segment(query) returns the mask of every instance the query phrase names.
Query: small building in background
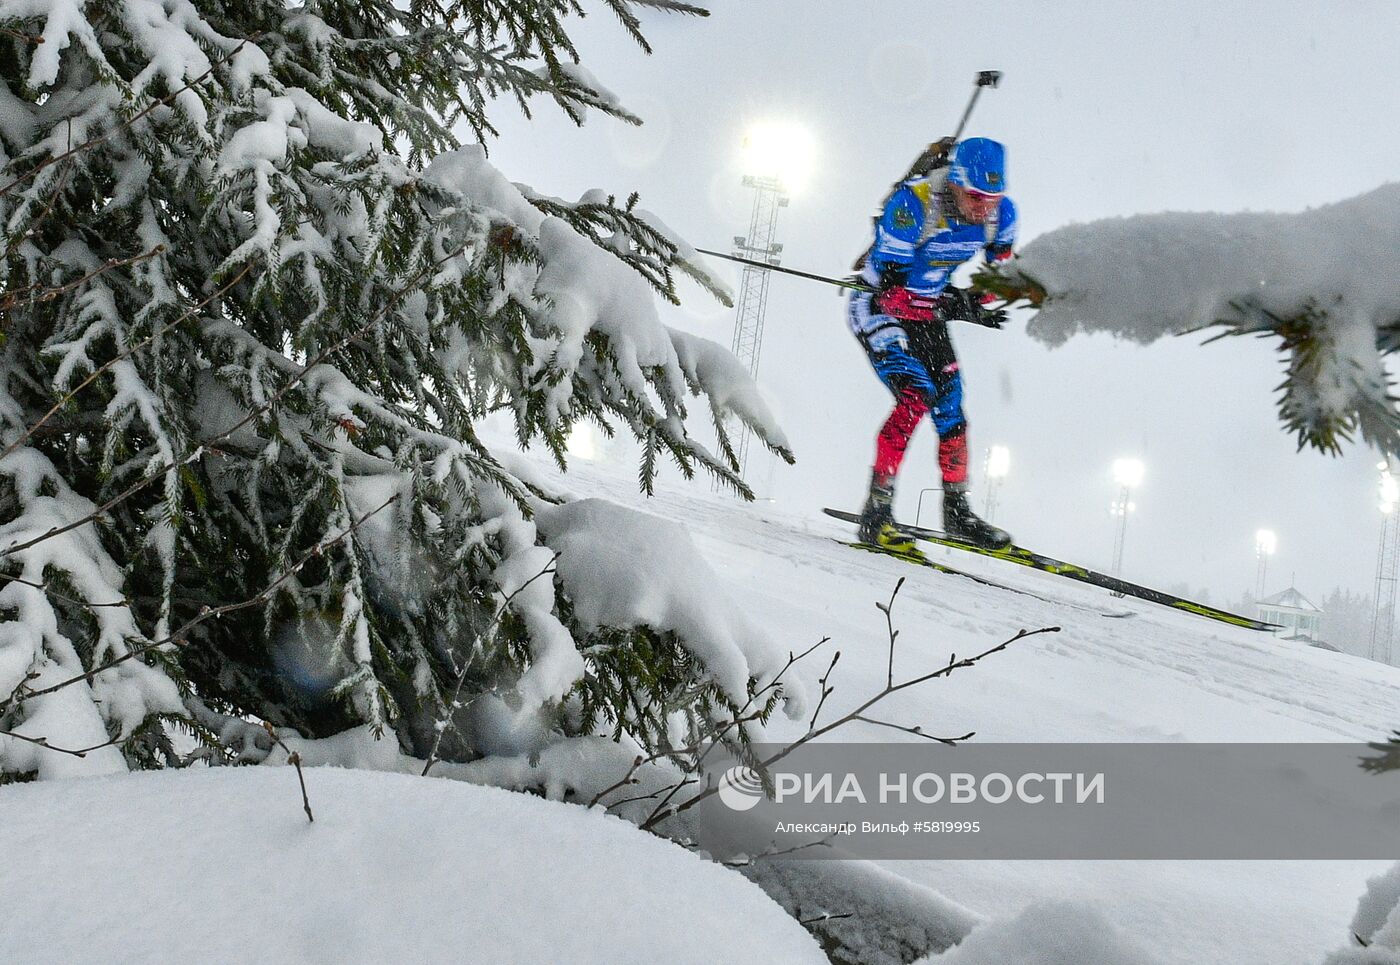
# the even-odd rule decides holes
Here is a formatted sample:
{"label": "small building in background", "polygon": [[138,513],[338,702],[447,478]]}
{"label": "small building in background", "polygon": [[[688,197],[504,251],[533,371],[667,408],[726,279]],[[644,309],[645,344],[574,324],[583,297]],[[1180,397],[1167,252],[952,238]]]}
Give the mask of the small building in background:
{"label": "small building in background", "polygon": [[1273,633],[1285,639],[1299,640],[1316,644],[1322,641],[1322,623],[1323,611],[1306,599],[1296,588],[1291,587],[1256,603],[1257,617],[1262,621],[1278,625]]}

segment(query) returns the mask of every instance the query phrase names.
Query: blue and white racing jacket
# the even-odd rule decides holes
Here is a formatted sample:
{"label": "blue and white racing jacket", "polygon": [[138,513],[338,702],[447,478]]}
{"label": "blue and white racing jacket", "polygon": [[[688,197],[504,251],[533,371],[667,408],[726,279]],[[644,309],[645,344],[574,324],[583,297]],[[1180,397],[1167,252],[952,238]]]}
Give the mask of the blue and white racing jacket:
{"label": "blue and white racing jacket", "polygon": [[[982,252],[989,264],[1008,258],[1017,237],[1017,214],[1015,204],[1003,196],[995,217],[982,225],[960,221],[956,209],[949,201],[944,211],[946,169],[905,181],[894,191],[875,225],[875,238],[859,277],[867,284],[878,289],[886,281],[885,274],[893,270],[901,273],[904,285],[915,295],[934,299],[948,286],[956,269]],[[880,351],[879,342],[902,337],[902,325],[892,318],[875,313],[869,305],[869,294],[853,293],[849,316],[852,330],[871,350]],[[855,299],[863,297],[864,305],[855,306]]]}

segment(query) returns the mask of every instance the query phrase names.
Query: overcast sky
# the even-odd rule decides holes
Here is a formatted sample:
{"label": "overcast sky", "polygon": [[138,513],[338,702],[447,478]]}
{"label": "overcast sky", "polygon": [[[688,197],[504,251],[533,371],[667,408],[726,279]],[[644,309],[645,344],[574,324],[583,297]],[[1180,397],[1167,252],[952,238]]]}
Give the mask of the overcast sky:
{"label": "overcast sky", "polygon": [[[979,69],[1003,70],[1002,88],[984,93],[967,135],[993,136],[1008,144],[1010,191],[1022,212],[1022,241],[1070,222],[1164,210],[1295,211],[1356,195],[1400,176],[1400,6],[1390,2],[987,3],[714,0],[711,18],[646,17],[655,55],[644,57],[607,13],[596,13],[574,30],[585,65],[647,123],[638,130],[595,114],[581,130],[543,108],[533,124],[504,113],[491,158],[507,176],[559,197],[576,197],[589,188],[642,192],[642,203],[695,245],[723,250],[746,228],[752,196],[742,187],[739,145],[747,128],[772,118],[802,123],[817,147],[811,176],[780,217],[785,266],[839,276],[869,242],[870,213],[922,145],[953,130]],[[1282,372],[1273,342],[1236,338],[1202,347],[1200,335],[1140,347],[1095,335],[1050,350],[1025,336],[1023,315],[1001,332],[958,326],[954,337],[963,364],[978,508],[984,500],[979,465],[987,445],[1006,444],[1013,458],[995,519],[1024,545],[1093,567],[1107,568],[1113,544],[1111,461],[1137,455],[1148,467],[1128,533],[1124,576],[1160,586],[1208,587],[1217,603],[1253,587],[1255,530],[1276,529],[1280,547],[1270,566],[1269,593],[1295,583],[1315,600],[1336,586],[1371,592],[1380,525],[1374,453],[1353,447],[1342,459],[1298,451],[1276,420],[1274,391]],[[892,403],[845,326],[843,300],[819,284],[776,276],[771,285],[759,380],[795,445],[797,467],[750,465],[755,487],[787,507],[860,506],[878,429]],[[938,486],[934,434],[923,426],[901,473],[897,515],[912,522],[920,488]],[[684,307],[663,313],[669,323],[729,344],[734,314],[687,285]],[[737,288],[738,272],[718,266]]]}

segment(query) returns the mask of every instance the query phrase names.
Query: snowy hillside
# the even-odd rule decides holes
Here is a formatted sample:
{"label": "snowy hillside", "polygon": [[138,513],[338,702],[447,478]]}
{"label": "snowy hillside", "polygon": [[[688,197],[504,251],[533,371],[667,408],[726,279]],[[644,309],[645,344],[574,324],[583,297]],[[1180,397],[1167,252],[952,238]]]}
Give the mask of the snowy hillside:
{"label": "snowy hillside", "polygon": [[[600,813],[451,781],[315,767],[306,771],[316,823],[306,823],[292,772],[269,767],[59,781],[9,788],[0,799],[0,853],[28,855],[33,874],[0,876],[0,945],[14,961],[71,961],[119,947],[133,961],[224,960],[379,961],[413,948],[415,961],[455,960],[469,946],[472,961],[716,961],[717,948],[744,948],[743,961],[821,961],[810,938],[779,908],[786,885],[756,875],[769,897],[729,872]],[[736,612],[695,615],[800,651],[826,635],[843,654],[828,707],[835,715],[881,689],[887,671],[885,621],[874,605],[907,576],[892,617],[901,634],[897,674],[927,669],[1039,626],[1061,626],[1059,634],[1031,637],[964,672],[894,696],[883,708],[886,719],[1005,742],[1334,741],[1374,739],[1400,723],[1400,670],[1291,643],[984,559],[944,551],[948,562],[1037,595],[1016,594],[842,547],[843,525],[672,483],[644,500],[627,468],[579,461],[559,484],[578,496],[602,496],[682,526],[719,578],[706,592],[734,601]],[[887,936],[904,913],[960,943],[924,965],[1317,965],[1343,945],[1368,879],[1386,872],[1389,862],[910,861],[887,862],[883,873],[851,869],[854,890],[828,902],[833,914],[853,901],[864,928]],[[321,742],[291,742],[309,761],[418,774],[419,763],[362,728]],[[443,762],[436,776],[511,782],[505,775]],[[903,735],[855,723],[833,738],[887,742]],[[140,889],[142,914],[102,898],[113,889]],[[795,739],[803,724],[775,714],[769,736]],[[174,931],[142,924],[174,908],[186,924]],[[826,662],[798,665],[809,695]],[[1393,902],[1381,897],[1365,918],[1374,932]],[[693,923],[724,939],[695,940]],[[229,914],[257,927],[228,927]],[[391,904],[355,896],[396,895]]]}
{"label": "snowy hillside", "polygon": [[[778,507],[748,504],[695,487],[663,486],[650,501],[638,497],[628,470],[577,462],[562,483],[578,495],[601,495],[684,524],[740,609],[784,646],[799,650],[828,635],[843,654],[830,707],[837,712],[880,690],[885,676],[885,627],[874,602],[886,599],[899,576],[909,577],[893,612],[901,634],[900,668],[910,671],[993,645],[1022,628],[1060,625],[1062,633],[1031,638],[967,671],[890,699],[885,717],[940,732],[973,730],[984,741],[1141,741],[1248,742],[1371,740],[1400,724],[1400,671],[1350,656],[1317,650],[1085,587],[1057,578],[950,551],[937,558],[1056,601],[1047,602],[851,550],[832,540],[850,536],[835,519],[787,515]],[[989,917],[1005,918],[1046,897],[1079,900],[1103,913],[1167,962],[1194,965],[1314,965],[1347,941],[1347,928],[1368,878],[1384,872],[1388,862],[905,862],[890,863],[889,868]],[[902,735],[857,724],[838,733],[837,740],[890,741]],[[825,661],[805,667],[802,678],[812,693]],[[773,735],[796,737],[801,725],[778,719]]]}

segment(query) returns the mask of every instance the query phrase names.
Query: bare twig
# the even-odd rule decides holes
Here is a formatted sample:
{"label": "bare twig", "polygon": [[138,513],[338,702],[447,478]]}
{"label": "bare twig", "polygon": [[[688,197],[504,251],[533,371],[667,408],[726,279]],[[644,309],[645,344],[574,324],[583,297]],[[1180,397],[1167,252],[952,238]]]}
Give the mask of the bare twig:
{"label": "bare twig", "polygon": [[559,556],[556,552],[541,570],[509,594],[501,601],[486,628],[476,635],[469,652],[456,678],[451,698],[445,705],[443,718],[435,723],[436,735],[420,775],[426,776],[436,760],[443,737],[451,723],[452,715],[459,709],[458,700],[468,672],[482,639],[491,639],[510,604],[518,595],[537,580],[554,572]]}
{"label": "bare twig", "polygon": [[854,913],[843,913],[834,915],[830,914],[824,914],[807,919],[799,920],[799,924],[805,926],[830,921],[845,919],[854,917]]}
{"label": "bare twig", "polygon": [[[815,714],[812,726],[799,738],[757,764],[760,769],[767,769],[806,744],[848,723],[859,721],[878,726],[892,727],[914,735],[949,744],[954,744],[971,738],[973,733],[954,738],[934,737],[924,734],[920,728],[903,727],[866,716],[866,711],[895,693],[950,674],[959,669],[967,668],[1025,638],[1044,633],[1059,632],[1059,626],[1019,631],[1012,637],[971,657],[958,659],[954,653],[944,667],[898,683],[894,682],[892,670],[897,633],[889,614],[904,581],[901,577],[888,603],[875,605],[886,614],[889,643],[889,673],[886,687],[846,715],[820,727],[815,727]],[[690,809],[718,792],[718,784],[712,784],[674,807],[669,806],[675,792],[662,801],[641,825],[644,830],[651,830],[660,822]]]}
{"label": "bare twig", "polygon": [[905,577],[900,577],[895,586],[888,602],[883,604],[877,602],[876,607],[885,615],[889,645],[888,652],[887,677],[887,687],[893,686],[893,670],[895,645],[899,631],[894,628],[892,621],[892,608],[896,598],[905,581]]}
{"label": "bare twig", "polygon": [[946,738],[924,733],[922,726],[907,726],[858,715],[851,719],[873,725],[897,730],[932,741],[953,745],[969,740],[975,735],[974,731],[957,737]]}
{"label": "bare twig", "polygon": [[[597,806],[603,797],[625,786],[630,786],[636,783],[634,776],[636,772],[648,759],[641,755],[637,755],[626,773],[611,785],[597,792],[588,804],[589,808]],[[613,805],[609,805],[610,808],[628,802],[620,801]],[[658,755],[652,755],[650,760],[656,760]],[[653,795],[645,795],[649,797]]]}
{"label": "bare twig", "polygon": [[[830,637],[824,637],[799,655],[790,652],[786,663],[766,686],[756,690],[734,716],[722,726],[718,733],[709,739],[691,767],[693,771],[700,771],[710,753],[721,744],[730,731],[760,716],[761,712],[746,713],[761,697],[778,689],[785,674],[796,664],[829,641]],[[653,816],[666,808],[687,782],[683,781],[672,787],[653,812]],[[717,787],[709,787],[707,794],[715,793]],[[642,824],[645,830],[649,824]]]}
{"label": "bare twig", "polygon": [[[605,810],[612,810],[628,804],[648,800],[652,800],[671,790],[672,786],[668,785],[649,793],[619,800],[609,804]],[[697,778],[687,778],[679,782],[679,788],[699,783]],[[596,796],[594,802],[598,801]]]}
{"label": "bare twig", "polygon": [[[110,271],[151,259],[164,252],[166,247],[162,244],[158,244],[149,250],[123,259],[110,259],[98,268],[74,280],[59,286],[49,288],[39,285],[31,285],[5,292],[0,298],[0,312],[12,311],[19,303],[36,304],[49,302],[74,289]],[[27,299],[25,293],[38,291]]]}
{"label": "bare twig", "polygon": [[7,28],[0,28],[0,33],[25,42],[40,45],[45,42],[44,36],[38,35],[33,35]]}
{"label": "bare twig", "polygon": [[[598,792],[589,803],[590,808],[598,805],[605,796],[620,788],[637,784],[635,775],[644,765],[654,763],[663,759],[672,759],[700,753],[711,741],[707,738],[679,748],[669,748],[646,755],[637,755],[628,770],[623,776],[611,785]],[[626,803],[653,798],[674,790],[676,785],[667,785],[648,794],[607,804],[608,810]],[[690,779],[683,779],[681,784],[695,782]]]}
{"label": "bare twig", "polygon": [[[636,784],[635,774],[642,766],[662,760],[699,754],[698,758],[690,768],[697,772],[703,765],[705,757],[731,730],[759,717],[760,711],[748,711],[760,698],[779,687],[783,677],[792,666],[829,641],[830,637],[825,637],[800,654],[790,653],[786,663],[768,684],[756,690],[734,716],[714,735],[680,748],[667,748],[645,756],[637,755],[628,770],[620,779],[597,793],[590,802],[589,807],[597,806],[607,795],[623,787]],[[663,806],[685,787],[698,781],[692,778],[684,778],[679,782],[667,785],[647,794],[625,799],[608,804],[606,809],[610,810],[627,803],[651,799],[664,794]]]}
{"label": "bare twig", "polygon": [[834,688],[829,685],[829,679],[841,655],[841,651],[837,650],[834,654],[831,662],[824,674],[819,678],[818,682],[821,689],[821,696],[815,709],[809,721],[809,729],[813,728],[828,697],[834,692]]}
{"label": "bare twig", "polygon": [[271,723],[264,721],[263,727],[275,744],[286,752],[288,762],[295,767],[301,789],[304,810],[310,823],[314,823],[314,818],[308,796],[299,752],[292,751],[278,735]]}
{"label": "bare twig", "polygon": [[144,653],[171,643],[183,644],[189,631],[205,621],[260,604],[272,595],[278,587],[292,578],[309,562],[353,533],[368,520],[399,499],[399,494],[395,494],[370,512],[353,521],[346,529],[326,540],[317,543],[284,572],[255,595],[244,600],[212,608],[206,606],[195,616],[165,637],[129,648],[126,652],[86,671],[45,688],[21,693],[23,682],[0,706],[0,714],[33,698],[54,692],[76,683],[92,680],[96,675]]}
{"label": "bare twig", "polygon": [[67,596],[53,591],[49,582],[41,583],[15,576],[0,574],[0,581],[10,582],[32,587],[42,591],[56,600],[90,608],[120,608],[129,607],[130,603],[125,600],[109,602],[94,603]]}
{"label": "bare twig", "polygon": [[103,743],[80,749],[67,749],[49,743],[47,738],[42,737],[36,738],[8,730],[0,730],[0,736],[10,737],[36,745],[48,750],[80,758],[84,758],[90,752],[115,745],[121,741],[121,737],[111,739]]}
{"label": "bare twig", "polygon": [[726,866],[736,868],[749,866],[756,861],[795,853],[813,848],[824,847],[832,847],[832,841],[836,836],[832,834],[816,840],[780,849],[769,848],[754,855],[733,859],[723,862]]}

